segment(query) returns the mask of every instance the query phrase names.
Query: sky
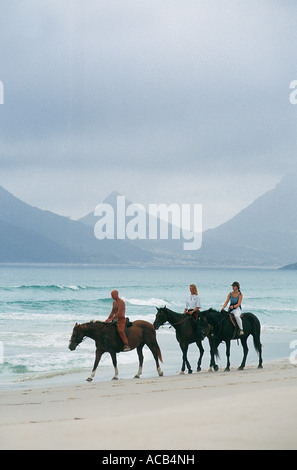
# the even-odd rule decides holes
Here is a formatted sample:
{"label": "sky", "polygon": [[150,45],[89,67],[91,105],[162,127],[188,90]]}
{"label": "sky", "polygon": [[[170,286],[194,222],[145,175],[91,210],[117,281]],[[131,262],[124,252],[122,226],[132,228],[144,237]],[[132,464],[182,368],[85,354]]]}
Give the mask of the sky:
{"label": "sky", "polygon": [[0,78],[4,92],[4,103],[0,105],[0,184],[19,198],[37,207],[77,219],[92,211],[114,189],[136,203],[198,203],[203,205],[203,229],[216,226],[230,218],[280,181],[283,175],[297,169],[296,156],[297,107],[290,103],[290,83],[297,78],[296,46],[297,42],[297,2],[292,0],[23,0],[1,0],[0,33]]}

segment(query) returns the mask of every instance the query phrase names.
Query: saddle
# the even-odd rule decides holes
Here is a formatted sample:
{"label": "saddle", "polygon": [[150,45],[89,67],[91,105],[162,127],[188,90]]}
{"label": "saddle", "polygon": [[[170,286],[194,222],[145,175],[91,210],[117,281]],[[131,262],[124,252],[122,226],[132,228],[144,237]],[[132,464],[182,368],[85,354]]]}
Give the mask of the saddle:
{"label": "saddle", "polygon": [[[232,312],[227,312],[229,313],[229,318],[234,327],[234,330],[232,338],[233,339],[239,338],[239,332],[240,330],[236,321],[234,314],[230,313]],[[242,319],[243,315],[243,314],[241,314],[240,316]]]}
{"label": "saddle", "polygon": [[128,335],[128,328],[130,328],[133,324],[133,322],[130,322],[129,318],[127,316],[125,324],[125,333],[127,337]]}
{"label": "saddle", "polygon": [[[127,337],[128,335],[128,328],[130,328],[133,324],[133,322],[130,322],[129,318],[127,316],[125,319],[125,333]],[[112,320],[112,324],[115,326],[117,325],[118,321],[118,319],[114,319],[116,320]]]}

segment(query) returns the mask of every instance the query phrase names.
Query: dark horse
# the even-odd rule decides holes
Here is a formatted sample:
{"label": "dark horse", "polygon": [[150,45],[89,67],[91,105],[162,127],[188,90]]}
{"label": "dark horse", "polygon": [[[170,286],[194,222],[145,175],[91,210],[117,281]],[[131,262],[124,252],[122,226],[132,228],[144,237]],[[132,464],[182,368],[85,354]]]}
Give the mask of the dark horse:
{"label": "dark horse", "polygon": [[204,352],[204,349],[200,340],[197,340],[197,335],[196,326],[193,319],[190,318],[190,315],[177,313],[169,309],[166,306],[161,308],[157,308],[157,312],[156,317],[154,322],[154,326],[156,330],[162,325],[167,322],[168,322],[175,328],[176,332],[176,337],[182,351],[182,356],[183,360],[182,364],[181,373],[184,373],[185,369],[185,366],[187,366],[189,375],[192,371],[191,366],[187,358],[187,353],[189,344],[195,342],[199,348],[200,354],[199,359],[197,365],[197,372],[201,371],[201,363]]}
{"label": "dark horse", "polygon": [[226,349],[227,363],[225,371],[230,371],[230,344],[232,339],[240,339],[243,349],[243,358],[238,370],[243,370],[245,366],[248,353],[247,338],[252,334],[255,350],[257,351],[259,358],[258,368],[262,368],[262,345],[260,341],[261,326],[258,318],[253,314],[248,312],[243,314],[242,318],[244,335],[238,337],[237,330],[234,326],[229,317],[229,313],[225,311],[220,312],[214,309],[210,309],[205,311],[199,312],[199,316],[197,330],[201,340],[208,336],[210,341],[211,363],[215,370],[219,369],[215,363],[214,357],[218,355],[218,347],[220,343],[224,341],[226,344]]}
{"label": "dark horse", "polygon": [[[123,345],[116,328],[112,323],[107,323],[99,321],[90,321],[92,322],[81,324],[75,324],[69,344],[69,349],[74,351],[86,336],[94,340],[96,344],[96,354],[93,369],[91,374],[86,381],[92,381],[95,375],[97,367],[102,355],[106,352],[110,353],[115,371],[114,380],[118,379],[118,373],[116,353],[123,351]],[[139,368],[135,378],[139,378],[142,372],[143,358],[142,348],[147,345],[153,354],[159,376],[164,375],[159,364],[159,359],[162,363],[162,358],[161,351],[157,342],[155,329],[151,323],[137,319],[128,329],[127,335],[129,342],[130,350],[137,348],[139,360]]]}

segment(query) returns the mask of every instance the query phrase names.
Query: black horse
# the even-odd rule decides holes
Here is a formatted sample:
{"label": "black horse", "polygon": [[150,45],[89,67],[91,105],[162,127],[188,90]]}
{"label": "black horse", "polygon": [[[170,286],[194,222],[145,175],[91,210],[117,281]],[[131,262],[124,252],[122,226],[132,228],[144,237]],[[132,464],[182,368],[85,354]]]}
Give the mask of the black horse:
{"label": "black horse", "polygon": [[200,354],[197,365],[197,372],[201,371],[201,363],[204,352],[204,349],[202,345],[202,341],[197,340],[197,327],[190,315],[177,313],[169,309],[166,306],[161,308],[157,308],[157,312],[155,320],[153,324],[156,330],[162,325],[167,322],[168,322],[175,328],[176,332],[176,337],[182,351],[182,355],[183,361],[182,363],[181,374],[185,372],[185,366],[187,366],[188,372],[190,375],[192,372],[191,366],[187,358],[188,345],[195,342],[199,348]]}
{"label": "black horse", "polygon": [[262,368],[262,345],[260,341],[261,326],[258,318],[253,314],[248,312],[243,314],[242,317],[244,335],[238,336],[238,330],[229,318],[229,313],[225,311],[219,311],[212,309],[210,309],[205,311],[199,312],[197,327],[198,336],[202,341],[207,335],[210,341],[211,363],[215,370],[218,370],[214,360],[214,356],[218,356],[218,347],[220,343],[224,341],[226,344],[226,349],[227,363],[225,371],[230,371],[230,344],[232,339],[240,339],[243,349],[243,358],[238,370],[243,370],[245,366],[248,353],[247,338],[252,334],[255,350],[257,351],[259,358],[258,368]]}

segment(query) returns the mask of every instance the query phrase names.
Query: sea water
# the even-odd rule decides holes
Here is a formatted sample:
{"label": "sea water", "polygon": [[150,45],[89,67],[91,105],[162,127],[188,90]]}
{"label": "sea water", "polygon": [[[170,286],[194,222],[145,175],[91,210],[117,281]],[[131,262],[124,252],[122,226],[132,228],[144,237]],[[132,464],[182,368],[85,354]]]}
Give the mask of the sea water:
{"label": "sea water", "polygon": [[[126,314],[131,321],[142,319],[153,323],[156,313],[156,307],[166,306],[177,312],[183,312],[190,284],[197,284],[203,310],[209,308],[221,309],[234,281],[240,282],[243,295],[243,311],[250,311],[257,315],[262,325],[263,361],[290,357],[294,343],[297,339],[297,295],[296,291],[297,271],[289,271],[272,269],[188,268],[97,267],[93,266],[17,266],[1,265],[0,270],[0,340],[2,355],[0,363],[0,385],[2,389],[19,386],[30,386],[38,384],[64,383],[71,380],[83,380],[89,375],[94,361],[95,345],[91,339],[87,339],[73,352],[67,348],[74,324],[106,319],[112,308],[111,290],[116,289],[126,304]],[[164,374],[171,375],[179,372],[181,365],[181,352],[175,337],[175,330],[167,324],[157,331],[157,339],[162,350]],[[136,374],[138,362],[136,350],[118,355],[120,378],[129,378]],[[109,380],[113,375],[113,368],[109,354],[104,354],[97,370],[96,380]],[[145,346],[143,376],[157,375],[151,352]],[[238,367],[242,357],[242,347],[232,340],[231,355],[231,366]],[[189,348],[188,356],[194,371],[198,358],[198,349],[193,343]],[[248,363],[257,365],[258,358],[250,337]],[[205,350],[202,367],[207,370],[209,365],[209,347],[206,339],[203,343]],[[219,368],[225,368],[225,347],[223,343],[220,347]]]}

